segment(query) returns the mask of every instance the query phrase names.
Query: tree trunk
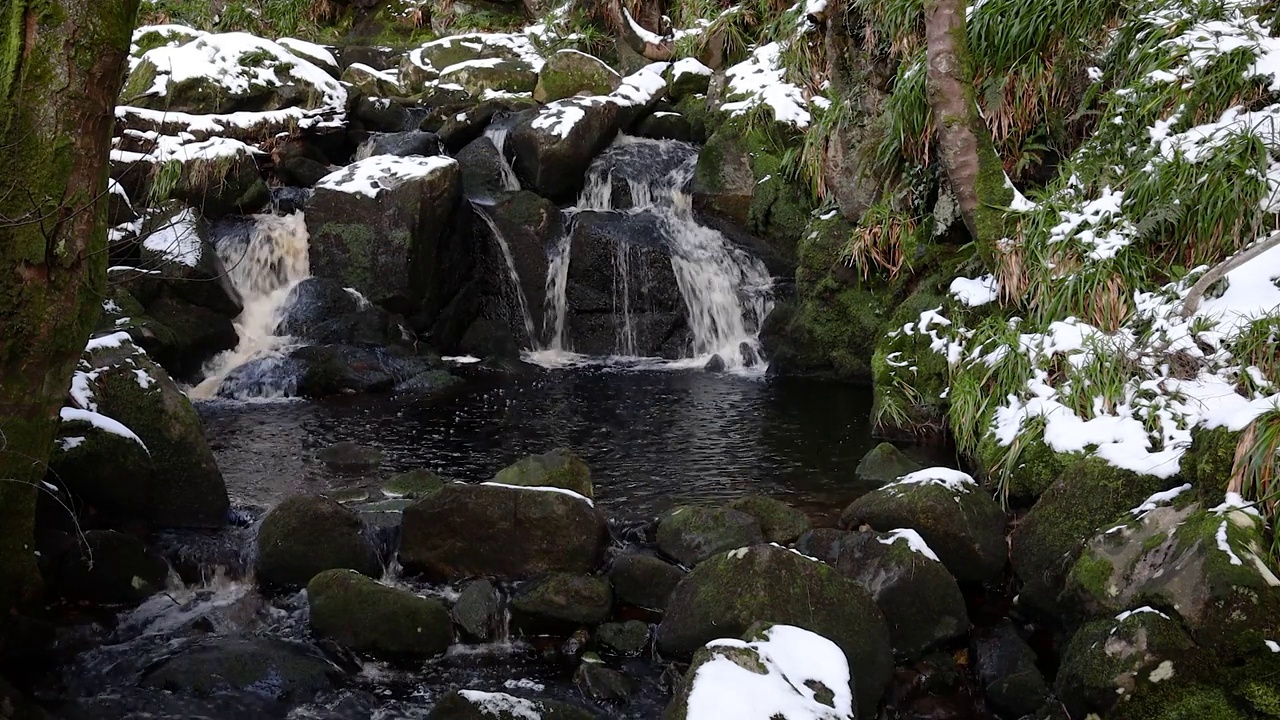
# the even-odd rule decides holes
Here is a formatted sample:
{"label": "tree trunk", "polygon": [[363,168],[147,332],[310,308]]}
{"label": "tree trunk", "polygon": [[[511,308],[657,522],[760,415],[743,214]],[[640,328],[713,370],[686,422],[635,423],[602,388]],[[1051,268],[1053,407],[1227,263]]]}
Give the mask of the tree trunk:
{"label": "tree trunk", "polygon": [[107,255],[105,182],[114,108],[140,0],[0,0],[0,434],[0,618],[15,606],[38,597],[41,588],[33,544],[34,504],[74,368],[101,308]]}
{"label": "tree trunk", "polygon": [[939,155],[968,230],[983,251],[993,256],[1003,236],[1003,217],[1014,196],[976,101],[966,35],[966,3],[962,0],[926,0],[924,17],[927,46],[927,96],[934,118]]}

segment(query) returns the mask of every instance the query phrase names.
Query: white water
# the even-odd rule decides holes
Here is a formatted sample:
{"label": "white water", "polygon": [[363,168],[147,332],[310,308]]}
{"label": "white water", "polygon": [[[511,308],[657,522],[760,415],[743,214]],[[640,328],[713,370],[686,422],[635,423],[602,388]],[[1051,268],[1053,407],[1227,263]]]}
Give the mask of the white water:
{"label": "white water", "polygon": [[484,137],[489,138],[497,148],[500,161],[502,186],[505,191],[516,191],[523,189],[505,152],[505,144],[510,130],[504,125],[491,123],[484,132]]}
{"label": "white water", "polygon": [[[645,211],[658,217],[670,246],[671,264],[683,299],[693,340],[690,357],[668,364],[680,367],[699,367],[718,354],[730,370],[747,366],[751,354],[760,356],[758,334],[763,319],[772,308],[770,275],[764,264],[736,246],[720,232],[701,225],[693,218],[692,197],[687,190],[697,164],[697,150],[689,144],[621,136],[592,166],[576,207],[565,211],[614,210],[610,153],[637,153],[642,160],[651,153],[670,169],[647,177],[626,177],[633,205],[629,212]],[[572,354],[571,340],[565,336],[570,239],[568,232],[551,252],[546,287],[545,324],[553,328],[549,344],[529,359],[552,367],[580,364],[587,359]],[[635,337],[626,287],[629,280],[628,243],[620,243],[615,264],[615,315],[619,316],[617,354],[628,357],[635,354]],[[751,349],[744,354],[742,344]]]}
{"label": "white water", "polygon": [[253,360],[277,355],[291,340],[274,334],[283,304],[292,288],[310,275],[308,246],[309,237],[303,213],[299,211],[288,215],[251,215],[254,226],[247,243],[220,243],[217,250],[234,285],[242,297],[244,309],[234,322],[240,340],[236,348],[214,357],[205,367],[206,379],[188,392],[193,399],[213,398],[220,384],[231,371]]}
{"label": "white water", "polygon": [[482,207],[474,206],[476,213],[482,218],[500,247],[508,273],[508,279],[515,293],[522,318],[523,324],[530,347],[535,347],[537,337],[534,325],[509,243],[505,236],[487,212]]}

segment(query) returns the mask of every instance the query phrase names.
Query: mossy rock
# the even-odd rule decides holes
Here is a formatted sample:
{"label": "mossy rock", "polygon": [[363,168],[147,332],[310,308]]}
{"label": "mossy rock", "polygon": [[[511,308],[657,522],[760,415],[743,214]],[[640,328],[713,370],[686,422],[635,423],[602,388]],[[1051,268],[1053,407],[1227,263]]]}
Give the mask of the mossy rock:
{"label": "mossy rock", "polygon": [[649,625],[639,620],[629,620],[625,622],[604,623],[598,627],[595,638],[597,643],[603,650],[620,655],[635,656],[643,652],[648,642],[649,634]]}
{"label": "mossy rock", "polygon": [[922,465],[908,457],[892,443],[882,442],[862,457],[855,470],[855,478],[859,487],[878,488],[891,483],[908,474],[923,469]]}
{"label": "mossy rock", "polygon": [[252,214],[270,205],[271,194],[259,171],[257,162],[246,146],[237,150],[234,154],[210,158],[198,157],[184,161],[179,179],[169,195],[199,209],[204,218],[215,220],[231,214]]}
{"label": "mossy rock", "polygon": [[1222,427],[1209,430],[1198,426],[1191,430],[1191,443],[1180,460],[1181,476],[1191,483],[1203,501],[1210,507],[1219,503],[1225,494],[1233,470],[1235,454],[1241,435]]}
{"label": "mossy rock", "polygon": [[724,114],[717,109],[712,107],[705,95],[688,95],[677,101],[674,105],[674,110],[688,121],[691,131],[691,141],[701,143],[705,142],[707,138],[714,134],[723,120]]}
{"label": "mossy rock", "polygon": [[507,93],[521,93],[532,92],[538,83],[538,74],[531,66],[521,60],[505,60],[495,59],[475,61],[476,64],[464,63],[443,69],[438,80],[440,84],[455,84],[461,86],[472,97],[481,97],[488,91]]}
{"label": "mossy rock", "polygon": [[332,444],[316,452],[316,459],[332,469],[352,472],[372,469],[380,465],[384,457],[384,453],[376,448],[362,445],[352,441],[342,441]]}
{"label": "mossy rock", "polygon": [[692,567],[715,554],[763,542],[764,538],[759,521],[751,515],[737,510],[691,506],[680,506],[666,513],[659,519],[657,530],[657,544],[660,551],[686,567]]}
{"label": "mossy rock", "polygon": [[62,597],[72,600],[105,604],[136,603],[163,589],[169,568],[163,557],[135,537],[110,530],[92,530],[85,533],[77,550],[65,557],[56,578],[57,590]]}
{"label": "mossy rock", "polygon": [[192,304],[179,298],[164,295],[149,306],[147,328],[151,334],[139,339],[148,354],[180,381],[194,383],[204,378],[203,369],[210,360],[223,352],[235,349],[240,340],[232,320],[224,315],[209,309]]}
{"label": "mossy rock", "polygon": [[[876,421],[876,431],[892,436],[923,437],[937,436],[946,425],[949,404],[946,397],[950,382],[950,371],[946,355],[933,348],[933,337],[923,330],[929,316],[923,314],[942,308],[940,314],[951,316],[954,303],[929,280],[925,280],[894,312],[886,325],[887,331],[876,343],[871,363],[875,392],[872,414]],[[908,333],[903,329],[908,326],[921,331]],[[943,329],[934,324],[930,329],[936,331]]]}
{"label": "mossy rock", "polygon": [[612,702],[624,701],[635,693],[640,685],[633,677],[608,667],[593,653],[588,653],[573,675],[574,685],[587,697],[595,701]]}
{"label": "mossy rock", "polygon": [[208,696],[220,693],[254,693],[277,701],[291,703],[306,703],[319,694],[332,689],[342,678],[342,671],[317,651],[302,643],[270,638],[234,636],[216,636],[184,648],[148,670],[141,680],[141,685],[186,695]]}
{"label": "mossy rock", "polygon": [[672,140],[686,142],[694,142],[698,139],[695,135],[694,128],[687,118],[677,113],[660,111],[652,114],[642,119],[632,131],[636,136],[662,140]]}
{"label": "mossy rock", "polygon": [[1007,558],[1004,530],[1006,515],[988,494],[964,474],[939,468],[911,475],[857,499],[843,511],[840,520],[841,528],[856,529],[865,524],[878,531],[887,532],[902,528],[914,529],[935,552],[943,564],[958,580],[980,582],[992,579],[1004,568]]}
{"label": "mossy rock", "polygon": [[502,595],[488,579],[478,579],[467,583],[450,612],[455,623],[470,637],[478,640],[485,641],[493,639],[499,630],[499,625],[502,621],[500,615],[502,608]]}
{"label": "mossy rock", "polygon": [[523,585],[511,599],[512,610],[531,619],[580,625],[596,625],[608,618],[613,604],[612,590],[607,580],[598,577],[568,573],[552,573]]}
{"label": "mossy rock", "polygon": [[159,47],[170,46],[177,47],[188,43],[206,34],[202,31],[174,24],[141,26],[134,31],[130,51],[130,57],[139,58],[148,51]]}
{"label": "mossy rock", "polygon": [[756,181],[753,171],[750,150],[739,127],[726,124],[708,138],[699,154],[692,183],[692,193],[695,206],[741,227],[746,227],[749,222]]}
{"label": "mossy rock", "polygon": [[1044,493],[1015,529],[1011,537],[1010,556],[1015,571],[1023,583],[1019,600],[1034,610],[1058,615],[1062,611],[1059,597],[1065,586],[1067,576],[1087,540],[1116,522],[1156,492],[1167,489],[1169,481],[1116,468],[1100,458],[1084,458],[1067,467],[1060,478]]}
{"label": "mossy rock", "polygon": [[152,487],[156,481],[152,459],[147,450],[135,440],[102,430],[84,421],[64,421],[59,425],[58,436],[49,459],[49,473],[45,481],[61,486],[84,506],[83,512],[106,524],[115,525],[149,519]]}
{"label": "mossy rock", "polygon": [[494,477],[494,482],[507,485],[538,487],[555,487],[570,490],[588,498],[593,498],[593,487],[590,470],[586,463],[570,449],[559,448],[549,452],[524,458],[498,472]]}
{"label": "mossy rock", "polygon": [[395,81],[385,74],[361,63],[353,63],[344,70],[341,77],[343,82],[351,84],[362,93],[369,97],[400,97],[406,95],[404,89]]}
{"label": "mossy rock", "polygon": [[381,491],[384,496],[394,499],[421,499],[437,492],[444,487],[444,482],[438,475],[428,469],[418,469],[395,475],[383,485]]}
{"label": "mossy rock", "polygon": [[548,57],[539,74],[533,98],[538,102],[545,103],[581,94],[594,95],[607,95],[619,87],[622,80],[621,76],[600,59],[576,50],[560,50]]}
{"label": "mossy rock", "polygon": [[1061,476],[1065,468],[1084,457],[1078,453],[1058,453],[1038,438],[1032,438],[1018,449],[1016,457],[1010,457],[1010,447],[1002,446],[989,432],[979,442],[977,457],[987,487],[994,492],[1003,491],[1004,499],[1013,506],[1029,507]]}
{"label": "mossy rock", "polygon": [[692,58],[688,58],[673,63],[667,70],[665,74],[668,84],[668,97],[675,103],[691,96],[705,95],[708,91],[713,73],[712,69]]}
{"label": "mossy rock", "polygon": [[678,657],[688,657],[711,640],[743,634],[759,620],[793,625],[826,637],[840,647],[848,659],[860,717],[872,717],[893,669],[889,633],[880,610],[862,587],[837,573],[831,566],[772,545],[758,545],[718,554],[698,565],[676,588],[657,634],[657,646],[662,653]]}
{"label": "mossy rock", "polygon": [[352,570],[335,569],[322,572],[313,577],[307,585],[310,627],[317,636],[331,639],[355,651],[389,657],[429,657],[444,653],[453,640],[452,622],[449,613],[439,601],[418,596],[408,591],[381,584]]}
{"label": "mossy rock", "polygon": [[776,499],[752,494],[735,500],[728,505],[729,509],[745,513],[755,518],[758,522],[766,542],[789,544],[795,541],[806,531],[810,529],[811,523],[808,517],[802,512]]}
{"label": "mossy rock", "polygon": [[1120,706],[1109,716],[1109,720],[1251,720],[1251,716],[1240,707],[1232,703],[1223,690],[1216,687],[1197,684],[1185,684],[1173,682],[1155,691],[1148,692]]}
{"label": "mossy rock", "polygon": [[257,535],[258,542],[255,569],[258,582],[266,588],[288,590],[306,586],[315,575],[329,569],[350,569],[369,576],[381,576],[382,565],[373,546],[365,536],[360,518],[350,510],[328,498],[320,496],[293,496],[287,498],[269,512],[262,520]]}
{"label": "mossy rock", "polygon": [[463,690],[452,692],[440,698],[426,720],[528,720],[533,717],[542,720],[595,720],[595,714],[582,708],[559,701],[544,699],[527,699],[503,693]]}
{"label": "mossy rock", "polygon": [[617,556],[608,570],[608,576],[618,601],[647,609],[661,611],[665,609],[671,594],[686,574],[683,570],[667,562],[652,556],[634,553]]}
{"label": "mossy rock", "polygon": [[[798,246],[814,208],[814,199],[798,184],[788,180],[792,162],[781,149],[799,144],[801,137],[791,131],[781,138],[753,129],[746,133],[746,146],[750,156],[754,185],[745,227],[753,234],[767,240],[770,246],[787,259],[795,259]],[[728,123],[717,132],[739,129],[735,123]]]}

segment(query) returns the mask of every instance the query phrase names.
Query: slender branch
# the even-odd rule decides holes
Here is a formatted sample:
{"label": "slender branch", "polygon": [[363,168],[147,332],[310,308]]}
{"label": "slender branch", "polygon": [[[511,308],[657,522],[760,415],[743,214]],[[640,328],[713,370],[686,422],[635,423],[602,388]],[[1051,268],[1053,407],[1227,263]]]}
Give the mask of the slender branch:
{"label": "slender branch", "polygon": [[1276,231],[1242,251],[1223,261],[1209,270],[1192,286],[1181,307],[1180,314],[1184,317],[1188,317],[1197,311],[1206,291],[1232,271],[1258,257],[1274,247],[1280,246],[1280,231]]}

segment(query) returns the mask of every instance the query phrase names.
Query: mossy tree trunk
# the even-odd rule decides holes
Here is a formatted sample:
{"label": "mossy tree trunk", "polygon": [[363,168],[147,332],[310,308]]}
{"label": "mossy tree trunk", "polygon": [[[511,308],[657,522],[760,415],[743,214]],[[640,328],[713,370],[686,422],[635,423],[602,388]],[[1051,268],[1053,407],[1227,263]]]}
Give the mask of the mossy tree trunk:
{"label": "mossy tree trunk", "polygon": [[926,0],[924,17],[927,48],[927,68],[926,81],[928,100],[934,116],[938,153],[966,225],[973,238],[988,257],[994,257],[1004,236],[1004,216],[1014,196],[976,101],[966,28],[966,2],[962,0]]}
{"label": "mossy tree trunk", "polygon": [[107,163],[116,94],[119,89],[140,0],[0,0],[0,433],[0,618],[15,606],[38,596],[41,587],[32,545],[35,501],[74,368],[98,315],[105,286]]}

